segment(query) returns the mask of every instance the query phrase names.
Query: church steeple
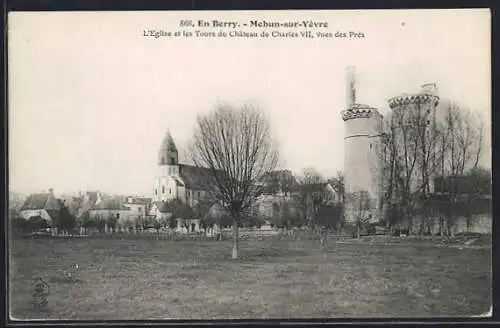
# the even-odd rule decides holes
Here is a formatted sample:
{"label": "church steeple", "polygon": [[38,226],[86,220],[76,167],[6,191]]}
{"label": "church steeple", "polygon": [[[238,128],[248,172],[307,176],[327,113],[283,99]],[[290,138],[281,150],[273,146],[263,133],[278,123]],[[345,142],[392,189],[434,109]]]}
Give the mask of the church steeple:
{"label": "church steeple", "polygon": [[167,131],[161,145],[158,158],[158,165],[178,165],[178,151],[174,141],[169,131]]}

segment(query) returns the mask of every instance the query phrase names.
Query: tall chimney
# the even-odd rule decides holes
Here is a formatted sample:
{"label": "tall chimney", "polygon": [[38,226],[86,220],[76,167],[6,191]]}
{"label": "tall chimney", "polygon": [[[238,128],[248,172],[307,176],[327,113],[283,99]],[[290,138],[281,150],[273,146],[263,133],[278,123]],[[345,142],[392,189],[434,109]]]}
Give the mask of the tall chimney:
{"label": "tall chimney", "polygon": [[347,67],[346,78],[346,99],[347,109],[351,106],[356,103],[356,76],[355,67],[349,66]]}
{"label": "tall chimney", "polygon": [[436,96],[438,96],[438,92],[436,83],[426,83],[421,86],[422,93],[425,94]]}

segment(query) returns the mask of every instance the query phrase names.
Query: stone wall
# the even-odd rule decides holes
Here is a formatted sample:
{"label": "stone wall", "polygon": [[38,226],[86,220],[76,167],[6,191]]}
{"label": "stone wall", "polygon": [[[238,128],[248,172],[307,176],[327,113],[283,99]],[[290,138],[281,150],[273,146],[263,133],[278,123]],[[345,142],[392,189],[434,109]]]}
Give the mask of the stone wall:
{"label": "stone wall", "polygon": [[[491,213],[488,214],[481,214],[472,216],[469,227],[467,227],[467,221],[466,217],[461,217],[456,219],[452,225],[451,230],[453,234],[466,233],[471,233],[492,234],[492,222],[493,218]],[[440,232],[440,220],[437,216],[428,220],[430,228],[431,234],[435,235]],[[418,234],[421,226],[422,218],[421,216],[416,216],[413,219],[412,228],[413,234]],[[424,232],[427,232],[427,226],[424,220]],[[446,221],[443,222],[444,227],[443,231],[446,231]]]}

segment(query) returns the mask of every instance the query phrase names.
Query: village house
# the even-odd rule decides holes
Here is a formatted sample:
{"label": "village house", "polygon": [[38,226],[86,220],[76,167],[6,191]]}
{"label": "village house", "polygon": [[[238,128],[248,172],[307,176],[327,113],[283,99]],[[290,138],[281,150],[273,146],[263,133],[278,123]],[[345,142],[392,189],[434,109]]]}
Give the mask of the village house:
{"label": "village house", "polygon": [[292,172],[288,170],[275,170],[277,171],[270,172],[261,184],[261,193],[256,199],[250,210],[250,214],[254,216],[259,216],[266,219],[266,226],[269,226],[269,219],[281,215],[284,204],[289,204],[293,201],[293,197],[298,184]]}
{"label": "village house", "polygon": [[47,221],[49,225],[58,218],[61,208],[61,203],[54,195],[53,189],[49,189],[48,193],[33,194],[27,197],[23,205],[20,210],[20,216],[28,221],[32,217],[40,217]]}
{"label": "village house", "polygon": [[129,226],[131,227],[136,225],[133,221],[134,217],[131,208],[125,206],[123,201],[120,197],[104,195],[98,192],[96,201],[93,205],[88,211],[90,219],[103,219],[105,222],[105,233],[112,228],[109,225],[109,223],[112,219],[116,220],[117,228],[119,230]]}
{"label": "village house", "polygon": [[[50,227],[59,217],[63,204],[61,200],[55,197],[53,189],[49,189],[48,193],[33,194],[27,197],[19,212],[20,217],[26,220],[39,217],[46,221]],[[56,229],[52,229],[52,233],[57,233]]]}
{"label": "village house", "polygon": [[141,197],[127,196],[124,201],[123,206],[129,209],[131,213],[128,213],[128,218],[134,222],[141,222],[141,220],[145,219],[148,214],[149,208],[151,204],[151,198]]}

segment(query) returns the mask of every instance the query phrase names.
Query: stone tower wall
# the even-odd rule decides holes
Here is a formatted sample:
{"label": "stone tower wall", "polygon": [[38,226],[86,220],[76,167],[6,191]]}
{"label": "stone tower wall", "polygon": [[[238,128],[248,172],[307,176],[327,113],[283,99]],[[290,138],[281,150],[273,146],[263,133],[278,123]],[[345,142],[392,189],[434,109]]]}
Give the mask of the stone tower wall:
{"label": "stone tower wall", "polygon": [[380,216],[379,203],[382,192],[381,187],[382,164],[380,151],[381,149],[381,122],[382,118],[376,109],[365,105],[353,105],[344,112],[342,116],[345,122],[345,156],[344,160],[345,182],[346,204],[346,221],[353,223],[356,219],[356,212],[359,213],[360,200],[359,198],[362,192],[366,192],[369,198],[370,208],[363,212],[366,216],[370,215],[373,221],[378,220]]}

